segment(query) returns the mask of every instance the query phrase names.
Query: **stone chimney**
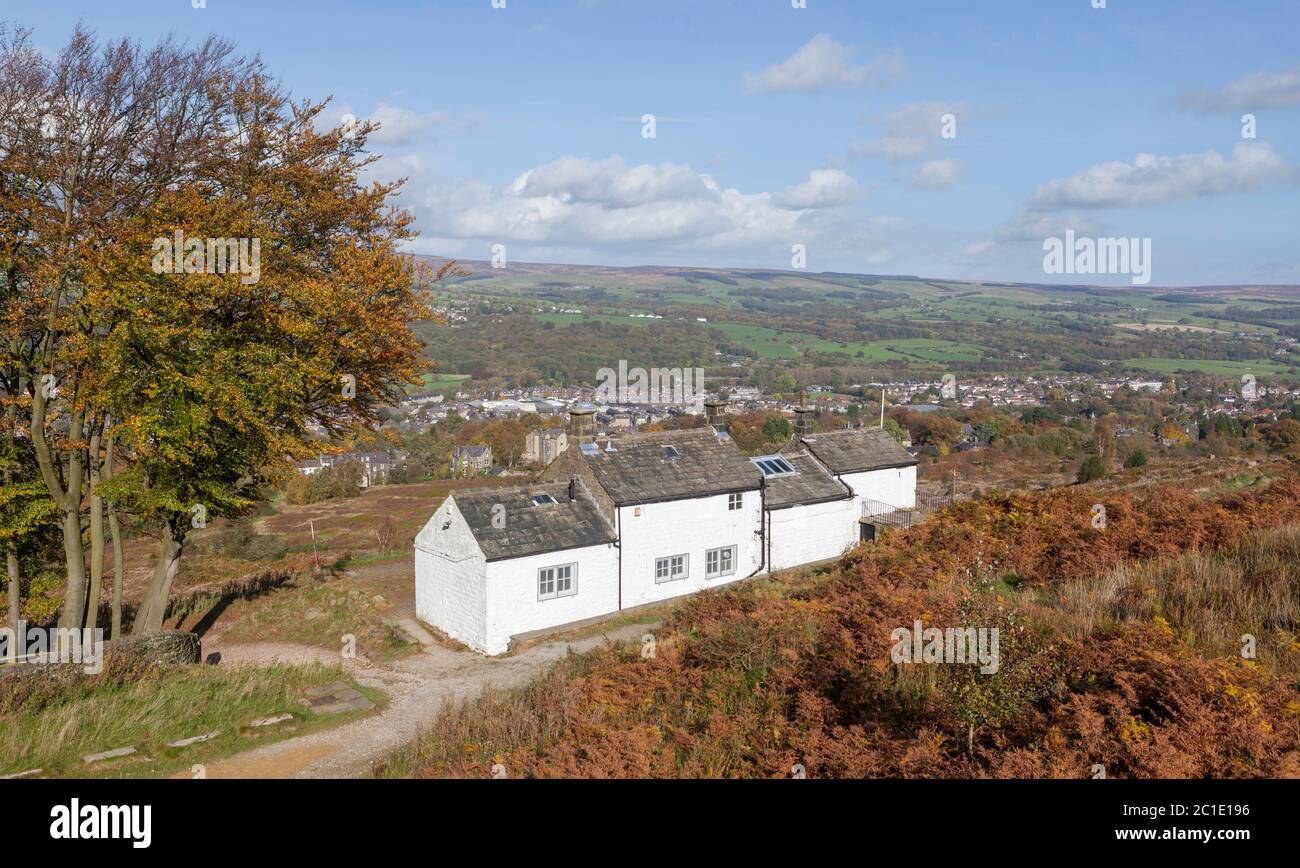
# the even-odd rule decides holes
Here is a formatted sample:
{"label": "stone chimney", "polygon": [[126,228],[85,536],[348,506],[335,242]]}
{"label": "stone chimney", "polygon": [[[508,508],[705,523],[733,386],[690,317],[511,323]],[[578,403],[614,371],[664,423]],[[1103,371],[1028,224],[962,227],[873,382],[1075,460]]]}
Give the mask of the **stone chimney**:
{"label": "stone chimney", "polygon": [[593,443],[595,439],[595,421],[596,407],[586,404],[572,405],[569,414],[569,429],[568,436],[572,445],[580,446],[589,443]]}
{"label": "stone chimney", "polygon": [[795,409],[796,416],[795,427],[795,439],[796,443],[803,438],[812,436],[814,432],[813,423],[813,417],[816,412],[816,407],[808,407],[806,391],[801,393],[800,406]]}
{"label": "stone chimney", "polygon": [[726,413],[728,402],[724,396],[707,399],[704,403],[707,424],[717,432],[725,432],[727,424]]}

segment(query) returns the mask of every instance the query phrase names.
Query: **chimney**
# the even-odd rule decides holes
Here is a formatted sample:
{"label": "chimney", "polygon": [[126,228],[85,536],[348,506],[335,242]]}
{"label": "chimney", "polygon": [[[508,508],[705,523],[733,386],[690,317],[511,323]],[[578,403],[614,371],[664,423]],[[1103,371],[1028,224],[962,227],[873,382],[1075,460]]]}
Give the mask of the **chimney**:
{"label": "chimney", "polygon": [[569,439],[579,447],[585,444],[594,442],[595,436],[595,428],[594,417],[597,409],[592,405],[582,404],[572,406],[569,412]]}
{"label": "chimney", "polygon": [[719,433],[727,431],[726,411],[729,403],[724,396],[705,400],[704,405],[707,424]]}
{"label": "chimney", "polygon": [[568,484],[568,498],[570,502],[576,501],[576,478],[571,477]]}
{"label": "chimney", "polygon": [[808,407],[806,391],[801,392],[800,406],[795,409],[796,416],[795,427],[795,438],[796,442],[813,435],[813,416],[816,412],[816,407]]}

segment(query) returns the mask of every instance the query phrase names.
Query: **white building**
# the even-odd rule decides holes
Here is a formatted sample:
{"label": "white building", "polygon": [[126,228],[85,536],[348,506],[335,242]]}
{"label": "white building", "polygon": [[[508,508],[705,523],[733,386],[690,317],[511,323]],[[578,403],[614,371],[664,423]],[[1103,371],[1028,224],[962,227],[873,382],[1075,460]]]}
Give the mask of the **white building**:
{"label": "white building", "polygon": [[514,636],[692,593],[767,572],[836,558],[864,538],[862,517],[880,511],[879,504],[902,510],[915,505],[916,461],[880,428],[800,436],[780,455],[745,457],[726,434],[709,428],[627,435],[599,448],[575,427],[570,445],[531,486],[458,492],[450,495],[417,536],[415,543],[417,617],[477,650],[492,655],[506,653]]}

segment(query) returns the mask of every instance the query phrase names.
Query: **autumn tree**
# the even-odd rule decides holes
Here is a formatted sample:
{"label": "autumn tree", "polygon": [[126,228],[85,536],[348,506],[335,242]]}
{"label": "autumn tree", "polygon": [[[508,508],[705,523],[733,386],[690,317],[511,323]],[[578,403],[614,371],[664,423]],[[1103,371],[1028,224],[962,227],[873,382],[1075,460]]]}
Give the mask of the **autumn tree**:
{"label": "autumn tree", "polygon": [[[122,504],[160,526],[158,560],[133,630],[159,630],[188,534],[197,521],[241,513],[254,503],[269,466],[286,458],[302,458],[318,450],[312,427],[338,434],[376,424],[381,406],[399,401],[402,383],[415,382],[424,362],[409,323],[430,315],[412,261],[397,249],[411,235],[409,214],[389,207],[398,184],[362,185],[359,175],[372,159],[362,150],[370,127],[317,133],[314,126],[322,105],[290,104],[259,71],[233,90],[230,128],[238,132],[213,178],[176,192],[137,219],[135,234],[103,281],[101,305],[121,312],[123,324],[102,346],[103,395],[121,416],[120,437],[134,461],[106,487]],[[260,274],[155,274],[137,264],[147,260],[149,239],[169,236],[179,228],[188,236],[258,238],[261,252]]]}
{"label": "autumn tree", "polygon": [[[59,513],[67,578],[60,625],[80,626],[90,605],[81,522],[89,494],[93,581],[103,578],[103,516],[128,510],[159,533],[158,559],[133,627],[136,633],[159,629],[190,530],[216,517],[241,513],[253,503],[270,466],[315,452],[314,429],[336,434],[371,425],[422,365],[420,347],[408,324],[429,314],[415,265],[398,250],[411,234],[411,216],[390,204],[400,184],[362,183],[371,124],[317,132],[322,103],[290,102],[257,61],[234,57],[230,45],[214,38],[192,48],[166,41],[147,51],[129,41],[105,46],[80,28],[56,59],[46,60],[19,35],[0,41],[0,67],[22,71],[18,84],[0,90],[0,154],[7,206],[25,216],[22,226],[5,226],[9,262],[18,270],[5,297],[5,367],[25,390],[25,411],[37,473]],[[245,256],[218,268],[225,239],[237,239]],[[190,238],[170,251],[166,241]]]}
{"label": "autumn tree", "polygon": [[[192,48],[168,40],[147,51],[127,41],[101,46],[90,32],[78,27],[64,49],[52,59],[33,48],[26,33],[0,33],[0,68],[5,72],[0,93],[0,175],[3,179],[6,282],[4,366],[23,387],[20,427],[28,433],[38,477],[58,510],[67,577],[59,626],[81,626],[87,607],[87,577],[82,540],[82,512],[92,476],[101,476],[102,453],[92,454],[91,445],[104,448],[107,409],[92,402],[96,374],[88,351],[116,325],[86,299],[86,278],[97,268],[95,260],[120,242],[125,225],[171,190],[196,174],[223,142],[215,133],[220,104],[230,97],[224,85],[239,68],[227,44],[214,38]],[[91,525],[92,538],[102,542],[103,526]]]}

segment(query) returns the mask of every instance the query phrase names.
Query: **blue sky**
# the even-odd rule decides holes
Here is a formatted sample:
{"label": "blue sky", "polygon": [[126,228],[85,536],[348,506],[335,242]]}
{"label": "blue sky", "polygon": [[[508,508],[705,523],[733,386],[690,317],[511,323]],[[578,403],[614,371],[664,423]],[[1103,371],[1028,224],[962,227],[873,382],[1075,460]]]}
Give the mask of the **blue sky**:
{"label": "blue sky", "polygon": [[[1064,234],[1152,238],[1152,284],[1300,283],[1300,5],[1292,0],[1106,0],[1005,0],[1001,2],[812,0],[798,10],[787,0],[507,0],[503,10],[484,0],[345,2],[210,0],[199,10],[188,0],[74,0],[41,5],[0,0],[0,18],[31,28],[37,44],[55,50],[80,19],[106,37],[222,34],[261,56],[296,97],[335,97],[330,117],[375,117],[385,125],[372,147],[384,155],[376,173],[410,178],[401,202],[416,213],[420,251],[483,260],[497,243],[516,261],[788,268],[793,244],[805,245],[808,269],[1037,282],[1071,282],[1043,273],[1043,241]],[[1257,117],[1257,138],[1243,138],[1241,116]],[[940,135],[945,113],[956,118],[956,138]],[[645,138],[641,118],[656,115],[655,137]],[[1130,278],[1112,274],[1087,282],[1127,284]]]}

